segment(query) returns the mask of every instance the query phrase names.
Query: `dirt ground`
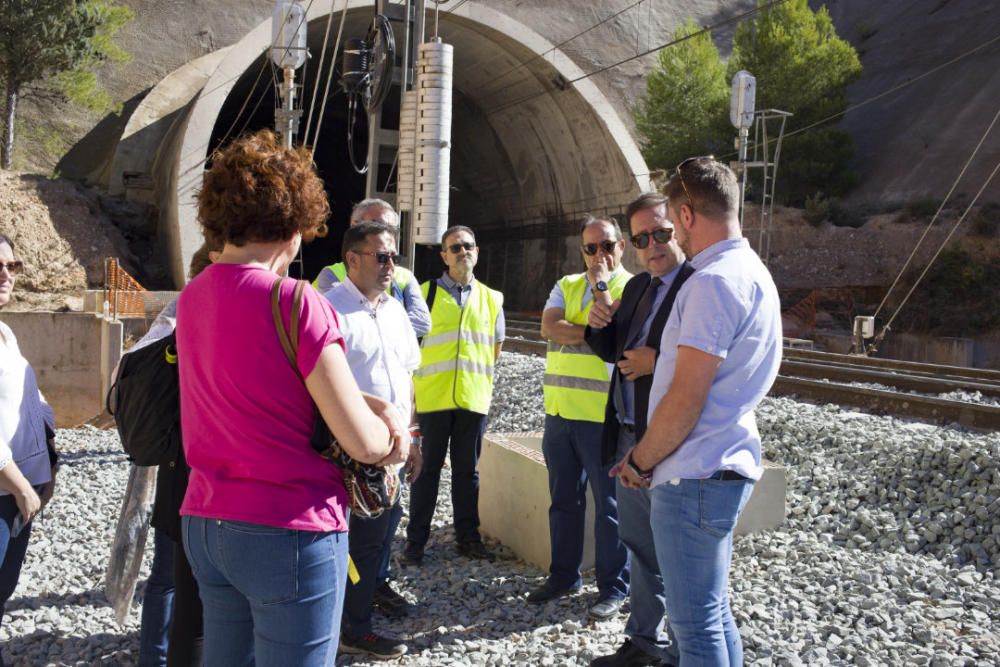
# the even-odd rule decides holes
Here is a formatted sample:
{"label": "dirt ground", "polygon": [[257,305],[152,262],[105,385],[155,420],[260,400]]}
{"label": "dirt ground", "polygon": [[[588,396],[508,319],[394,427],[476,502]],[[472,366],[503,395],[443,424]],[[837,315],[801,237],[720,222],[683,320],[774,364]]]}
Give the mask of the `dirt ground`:
{"label": "dirt ground", "polygon": [[135,260],[124,237],[101,210],[96,193],[81,187],[70,181],[16,172],[0,171],[0,232],[10,237],[15,244],[17,256],[25,262],[25,270],[18,280],[9,310],[61,310],[82,308],[82,294],[86,288],[99,288],[103,285],[105,257],[117,257],[127,266],[134,265]]}

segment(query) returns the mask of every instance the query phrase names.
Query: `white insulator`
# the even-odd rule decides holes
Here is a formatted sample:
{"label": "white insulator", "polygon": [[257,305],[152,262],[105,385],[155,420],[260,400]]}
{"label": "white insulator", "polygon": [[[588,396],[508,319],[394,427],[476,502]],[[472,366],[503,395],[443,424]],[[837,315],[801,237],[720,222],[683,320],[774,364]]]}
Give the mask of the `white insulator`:
{"label": "white insulator", "polygon": [[440,41],[433,41],[419,45],[416,71],[414,128],[413,201],[414,237],[416,243],[431,245],[440,243],[441,236],[448,227],[450,176],[450,153],[452,106],[453,47]]}
{"label": "white insulator", "polygon": [[403,93],[401,103],[399,137],[399,157],[397,183],[397,209],[403,211],[413,211],[413,196],[416,130],[416,106],[417,94],[415,89]]}

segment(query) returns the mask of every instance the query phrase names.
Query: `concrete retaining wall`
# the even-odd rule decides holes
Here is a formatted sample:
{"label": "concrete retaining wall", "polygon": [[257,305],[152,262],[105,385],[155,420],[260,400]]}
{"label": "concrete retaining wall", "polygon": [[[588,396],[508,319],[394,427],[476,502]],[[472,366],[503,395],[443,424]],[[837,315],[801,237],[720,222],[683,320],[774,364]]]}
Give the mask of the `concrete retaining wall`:
{"label": "concrete retaining wall", "polygon": [[[480,469],[480,515],[482,532],[510,548],[522,559],[544,570],[548,570],[551,556],[548,519],[549,498],[547,472],[541,450],[541,433],[515,433],[511,434],[489,434],[484,438]],[[765,460],[765,474],[757,484],[736,528],[737,535],[778,527],[784,520],[786,483],[784,468]],[[588,496],[583,569],[593,568],[593,499],[588,490]]]}
{"label": "concrete retaining wall", "polygon": [[[937,337],[929,335],[902,333],[889,333],[876,356],[883,358],[926,363],[979,368],[1000,368],[1000,334],[991,334],[972,338],[950,337]],[[848,334],[828,333],[817,333],[814,340],[821,350],[838,353],[847,353],[851,346],[851,338]]]}
{"label": "concrete retaining wall", "polygon": [[110,322],[89,313],[21,312],[8,312],[3,314],[3,320],[14,332],[23,355],[31,364],[36,374],[41,390],[54,410],[57,427],[68,427],[80,425],[101,413],[111,371],[117,363],[121,354],[123,325],[119,322]]}

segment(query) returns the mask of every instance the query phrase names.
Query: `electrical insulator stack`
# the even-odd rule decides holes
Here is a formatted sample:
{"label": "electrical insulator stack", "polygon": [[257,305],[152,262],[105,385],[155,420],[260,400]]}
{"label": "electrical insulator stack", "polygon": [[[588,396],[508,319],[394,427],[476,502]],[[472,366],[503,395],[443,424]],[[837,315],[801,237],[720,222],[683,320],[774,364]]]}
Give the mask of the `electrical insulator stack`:
{"label": "electrical insulator stack", "polygon": [[401,103],[399,135],[399,156],[397,190],[397,210],[409,212],[413,210],[413,200],[416,120],[416,108],[417,92],[416,89],[403,92]]}
{"label": "electrical insulator stack", "polygon": [[416,134],[414,164],[413,214],[415,242],[428,245],[439,244],[441,235],[448,227],[451,123],[452,109],[453,47],[437,39],[420,45],[418,51],[416,82]]}

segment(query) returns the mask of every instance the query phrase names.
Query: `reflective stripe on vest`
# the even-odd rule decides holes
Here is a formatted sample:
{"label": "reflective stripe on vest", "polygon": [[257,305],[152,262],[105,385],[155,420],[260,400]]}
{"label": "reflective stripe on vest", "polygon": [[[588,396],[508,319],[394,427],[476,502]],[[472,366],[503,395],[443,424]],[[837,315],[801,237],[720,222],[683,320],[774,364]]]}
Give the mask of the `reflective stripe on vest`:
{"label": "reflective stripe on vest", "polygon": [[[566,419],[599,423],[604,421],[606,404],[610,381],[608,365],[594,354],[586,342],[579,345],[562,345],[550,340],[547,347],[546,368],[543,383],[545,410],[547,415],[556,415]],[[563,277],[559,282],[565,301],[565,321],[585,327],[593,299],[582,309],[581,304],[588,285],[586,274],[574,274]],[[609,292],[613,300],[620,299],[625,285],[633,275],[621,268],[609,281]]]}
{"label": "reflective stripe on vest", "polygon": [[[502,307],[503,295],[475,281],[465,306],[460,308],[450,293],[439,285],[431,310],[431,329],[421,342],[421,365],[414,374],[414,384],[417,412],[424,413],[460,408],[483,414],[488,413],[492,396],[495,358],[495,326]],[[430,282],[420,285],[426,300]]]}

